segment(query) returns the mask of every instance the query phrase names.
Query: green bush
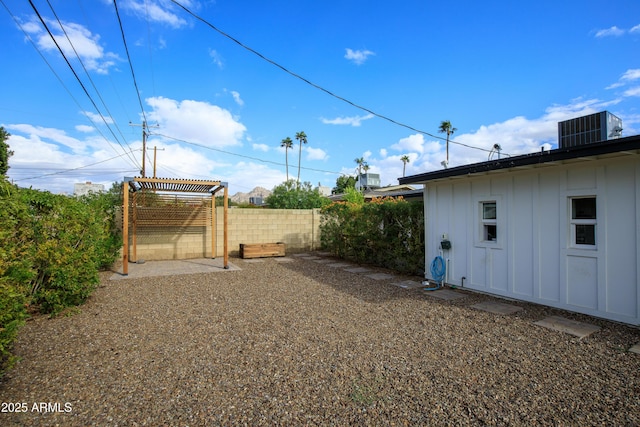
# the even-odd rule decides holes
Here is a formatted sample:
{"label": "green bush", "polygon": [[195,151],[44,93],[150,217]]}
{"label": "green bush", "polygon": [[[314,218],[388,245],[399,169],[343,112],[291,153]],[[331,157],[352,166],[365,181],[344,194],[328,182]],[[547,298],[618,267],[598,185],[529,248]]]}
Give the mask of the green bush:
{"label": "green bush", "polygon": [[18,328],[26,318],[28,305],[43,313],[56,314],[68,307],[82,304],[98,285],[100,269],[110,266],[115,261],[121,246],[121,238],[117,230],[115,219],[120,200],[113,193],[91,195],[79,199],[30,189],[18,189],[3,179],[0,183],[0,240],[4,243],[0,247],[0,358],[0,375],[12,362],[10,349]]}
{"label": "green bush", "polygon": [[32,212],[33,246],[31,257],[36,276],[31,282],[31,292],[33,303],[39,306],[41,311],[47,313],[57,313],[67,307],[78,305],[84,302],[98,284],[98,270],[114,262],[118,246],[114,244],[118,241],[114,231],[114,222],[111,218],[108,201],[102,199],[106,196],[95,195],[77,199],[34,190],[22,190],[22,198]]}
{"label": "green bush", "polygon": [[275,187],[270,195],[265,199],[265,203],[272,209],[307,209],[320,208],[329,204],[330,199],[322,195],[317,189],[313,189],[309,182],[305,182],[298,186],[295,180],[289,180]]}
{"label": "green bush", "polygon": [[422,202],[408,202],[402,199],[382,198],[366,203],[356,198],[350,198],[355,201],[333,203],[323,209],[320,227],[320,237],[322,247],[340,257],[362,263],[374,264],[410,274],[424,274],[424,227],[423,206]]}

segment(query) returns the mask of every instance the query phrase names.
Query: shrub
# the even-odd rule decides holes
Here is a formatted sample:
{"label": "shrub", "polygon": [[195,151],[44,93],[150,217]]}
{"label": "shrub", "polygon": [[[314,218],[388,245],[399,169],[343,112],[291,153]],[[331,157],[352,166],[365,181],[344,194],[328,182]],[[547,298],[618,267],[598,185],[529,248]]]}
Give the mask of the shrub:
{"label": "shrub", "polygon": [[320,230],[321,246],[338,256],[358,262],[375,264],[407,273],[423,275],[424,271],[424,227],[423,206],[421,202],[408,202],[402,199],[379,198],[367,203],[357,201],[345,202],[335,202],[323,209]]}
{"label": "shrub", "polygon": [[27,316],[27,306],[31,305],[44,313],[58,313],[68,307],[82,304],[97,286],[99,269],[109,266],[115,261],[121,244],[115,221],[116,209],[120,202],[113,194],[96,194],[78,199],[30,189],[18,189],[3,179],[0,183],[0,239],[3,243],[0,247],[0,358],[0,375],[13,361],[10,349],[19,327]]}
{"label": "shrub", "polygon": [[14,197],[14,188],[4,180],[0,180],[0,239],[3,243],[0,247],[0,377],[5,369],[11,366],[15,360],[10,351],[19,327],[23,324],[26,314],[27,290],[25,285],[33,276],[27,255],[30,249],[30,229],[27,223],[28,213],[24,206],[17,202]]}
{"label": "shrub", "polygon": [[330,199],[322,195],[317,189],[313,189],[308,181],[298,186],[294,180],[289,180],[275,187],[270,195],[265,199],[265,203],[272,209],[307,209],[320,208],[330,203]]}

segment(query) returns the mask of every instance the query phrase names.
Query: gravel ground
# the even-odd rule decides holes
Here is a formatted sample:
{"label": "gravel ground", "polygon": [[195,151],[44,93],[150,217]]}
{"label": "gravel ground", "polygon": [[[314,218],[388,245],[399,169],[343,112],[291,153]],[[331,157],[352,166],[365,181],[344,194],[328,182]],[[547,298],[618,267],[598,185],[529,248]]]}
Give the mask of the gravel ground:
{"label": "gravel ground", "polygon": [[[239,271],[109,281],[105,273],[101,286],[78,313],[67,317],[31,319],[21,331],[15,350],[23,359],[0,382],[2,410],[26,409],[21,413],[0,413],[1,426],[55,425],[68,426],[333,425],[640,425],[640,356],[626,350],[640,340],[640,329],[529,304],[515,303],[525,309],[506,317],[473,309],[469,306],[492,297],[462,291],[467,298],[449,302],[438,300],[419,289],[405,290],[389,283],[418,277],[377,281],[309,260],[282,263],[270,258],[255,264],[232,258]],[[583,340],[531,324],[554,313],[598,325],[603,329]]]}

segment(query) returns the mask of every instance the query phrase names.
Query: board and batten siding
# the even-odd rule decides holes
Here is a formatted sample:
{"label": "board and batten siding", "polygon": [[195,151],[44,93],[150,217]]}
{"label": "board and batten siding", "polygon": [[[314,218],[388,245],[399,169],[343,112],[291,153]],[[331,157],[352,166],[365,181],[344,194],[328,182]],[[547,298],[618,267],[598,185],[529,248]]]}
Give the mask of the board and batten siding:
{"label": "board and batten siding", "polygon": [[[426,235],[426,272],[434,257],[441,255],[448,261],[447,282],[454,285],[511,298],[538,303],[636,325],[640,324],[639,255],[640,239],[640,162],[634,157],[551,165],[427,182],[424,191]],[[581,248],[571,244],[571,197],[592,196],[596,198],[596,247]],[[481,203],[496,201],[497,240],[484,242],[481,215]],[[440,242],[445,234],[452,246],[447,252],[440,249]]]}

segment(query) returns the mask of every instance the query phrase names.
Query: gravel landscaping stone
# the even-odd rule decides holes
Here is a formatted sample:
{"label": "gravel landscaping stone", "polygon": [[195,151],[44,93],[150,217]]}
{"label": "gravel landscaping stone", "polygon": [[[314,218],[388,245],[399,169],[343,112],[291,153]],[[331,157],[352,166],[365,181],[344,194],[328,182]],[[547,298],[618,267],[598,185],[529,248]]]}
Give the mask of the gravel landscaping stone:
{"label": "gravel landscaping stone", "polygon": [[[156,277],[108,280],[112,273],[104,273],[101,285],[85,305],[69,317],[34,317],[21,329],[14,351],[22,358],[0,382],[0,400],[6,410],[10,403],[26,404],[26,412],[0,412],[1,426],[86,426],[325,425],[334,426],[357,425],[640,425],[640,355],[627,351],[640,340],[639,329],[537,305],[513,302],[523,309],[511,315],[497,315],[470,307],[495,298],[458,289],[465,298],[454,300],[433,299],[419,288],[406,289],[301,258],[284,263],[269,258],[260,263],[231,260],[241,270]],[[602,329],[582,339],[536,326],[532,323],[554,314],[597,325]],[[422,278],[398,276],[398,280],[418,281]],[[382,274],[392,272],[367,266]]]}

